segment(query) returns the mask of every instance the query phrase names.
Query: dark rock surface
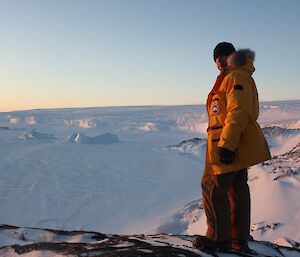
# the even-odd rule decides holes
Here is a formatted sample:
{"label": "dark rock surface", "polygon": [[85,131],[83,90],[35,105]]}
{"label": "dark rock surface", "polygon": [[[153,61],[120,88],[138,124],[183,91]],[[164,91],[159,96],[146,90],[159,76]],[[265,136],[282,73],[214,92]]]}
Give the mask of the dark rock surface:
{"label": "dark rock surface", "polygon": [[0,256],[21,256],[26,253],[39,254],[38,256],[51,252],[52,254],[62,256],[167,256],[192,256],[212,256],[216,257],[227,256],[247,256],[245,257],[260,256],[280,257],[289,256],[300,256],[300,251],[299,249],[280,246],[267,242],[250,241],[249,245],[253,252],[246,253],[213,251],[207,252],[202,252],[192,247],[193,236],[160,234],[154,235],[108,235],[96,232],[74,231],[69,231],[29,228],[25,228],[3,225],[0,228],[0,238],[9,237],[16,242],[9,245],[0,247]]}
{"label": "dark rock surface", "polygon": [[295,147],[288,152],[280,155],[276,155],[272,157],[272,159],[263,163],[262,165],[271,167],[270,172],[274,174],[274,180],[281,180],[287,177],[299,175],[300,171],[300,143],[298,143]]}
{"label": "dark rock surface", "polygon": [[294,128],[284,128],[277,126],[267,126],[262,128],[263,132],[266,137],[277,136],[286,136],[298,134],[300,133],[300,129],[298,128],[292,129]]}

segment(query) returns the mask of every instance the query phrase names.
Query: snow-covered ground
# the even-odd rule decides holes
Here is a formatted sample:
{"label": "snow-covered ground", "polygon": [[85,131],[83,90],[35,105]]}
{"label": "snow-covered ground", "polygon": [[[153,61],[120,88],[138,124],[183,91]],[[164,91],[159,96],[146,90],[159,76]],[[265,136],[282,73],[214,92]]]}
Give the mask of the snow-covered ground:
{"label": "snow-covered ground", "polygon": [[[1,172],[0,189],[0,224],[66,230],[88,230],[109,233],[134,234],[164,232],[170,233],[203,234],[206,228],[205,219],[201,203],[201,180],[205,158],[207,116],[205,106],[152,106],[147,107],[125,107],[40,110],[0,113],[0,168]],[[259,120],[271,148],[273,159],[263,165],[256,165],[249,170],[249,181],[252,199],[252,234],[257,240],[275,241],[285,245],[288,240],[300,241],[300,182],[299,178],[300,108],[300,101],[262,103]],[[0,238],[0,246],[6,244]]]}

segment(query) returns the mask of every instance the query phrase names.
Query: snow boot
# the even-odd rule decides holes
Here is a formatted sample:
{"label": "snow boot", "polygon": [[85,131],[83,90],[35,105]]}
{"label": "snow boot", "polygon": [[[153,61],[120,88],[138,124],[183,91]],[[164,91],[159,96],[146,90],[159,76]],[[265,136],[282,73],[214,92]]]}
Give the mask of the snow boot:
{"label": "snow boot", "polygon": [[246,253],[251,251],[249,247],[247,242],[237,242],[233,241],[232,244],[232,249],[239,252],[244,252]]}
{"label": "snow boot", "polygon": [[231,248],[231,243],[225,242],[215,242],[204,236],[198,236],[200,235],[196,236],[193,242],[193,246],[201,251],[212,250],[224,250],[222,251],[230,250]]}

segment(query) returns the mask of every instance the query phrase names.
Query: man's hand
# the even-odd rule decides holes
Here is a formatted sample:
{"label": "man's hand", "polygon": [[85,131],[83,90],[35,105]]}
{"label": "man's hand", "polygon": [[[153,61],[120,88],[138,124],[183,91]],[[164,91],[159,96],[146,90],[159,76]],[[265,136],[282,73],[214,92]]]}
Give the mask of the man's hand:
{"label": "man's hand", "polygon": [[219,160],[223,163],[228,164],[232,163],[235,155],[234,152],[231,151],[225,148],[219,147],[218,146],[219,152]]}

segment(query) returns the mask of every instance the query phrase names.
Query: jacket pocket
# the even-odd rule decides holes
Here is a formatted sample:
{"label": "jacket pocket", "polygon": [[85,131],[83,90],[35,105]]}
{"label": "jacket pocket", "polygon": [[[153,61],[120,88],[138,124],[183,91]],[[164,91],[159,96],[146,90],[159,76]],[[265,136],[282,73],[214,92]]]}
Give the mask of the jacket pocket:
{"label": "jacket pocket", "polygon": [[220,136],[222,131],[222,127],[220,126],[216,127],[212,127],[208,132],[207,147],[208,145],[207,158],[208,164],[214,165],[219,164],[220,164],[219,156],[218,143],[220,140]]}

